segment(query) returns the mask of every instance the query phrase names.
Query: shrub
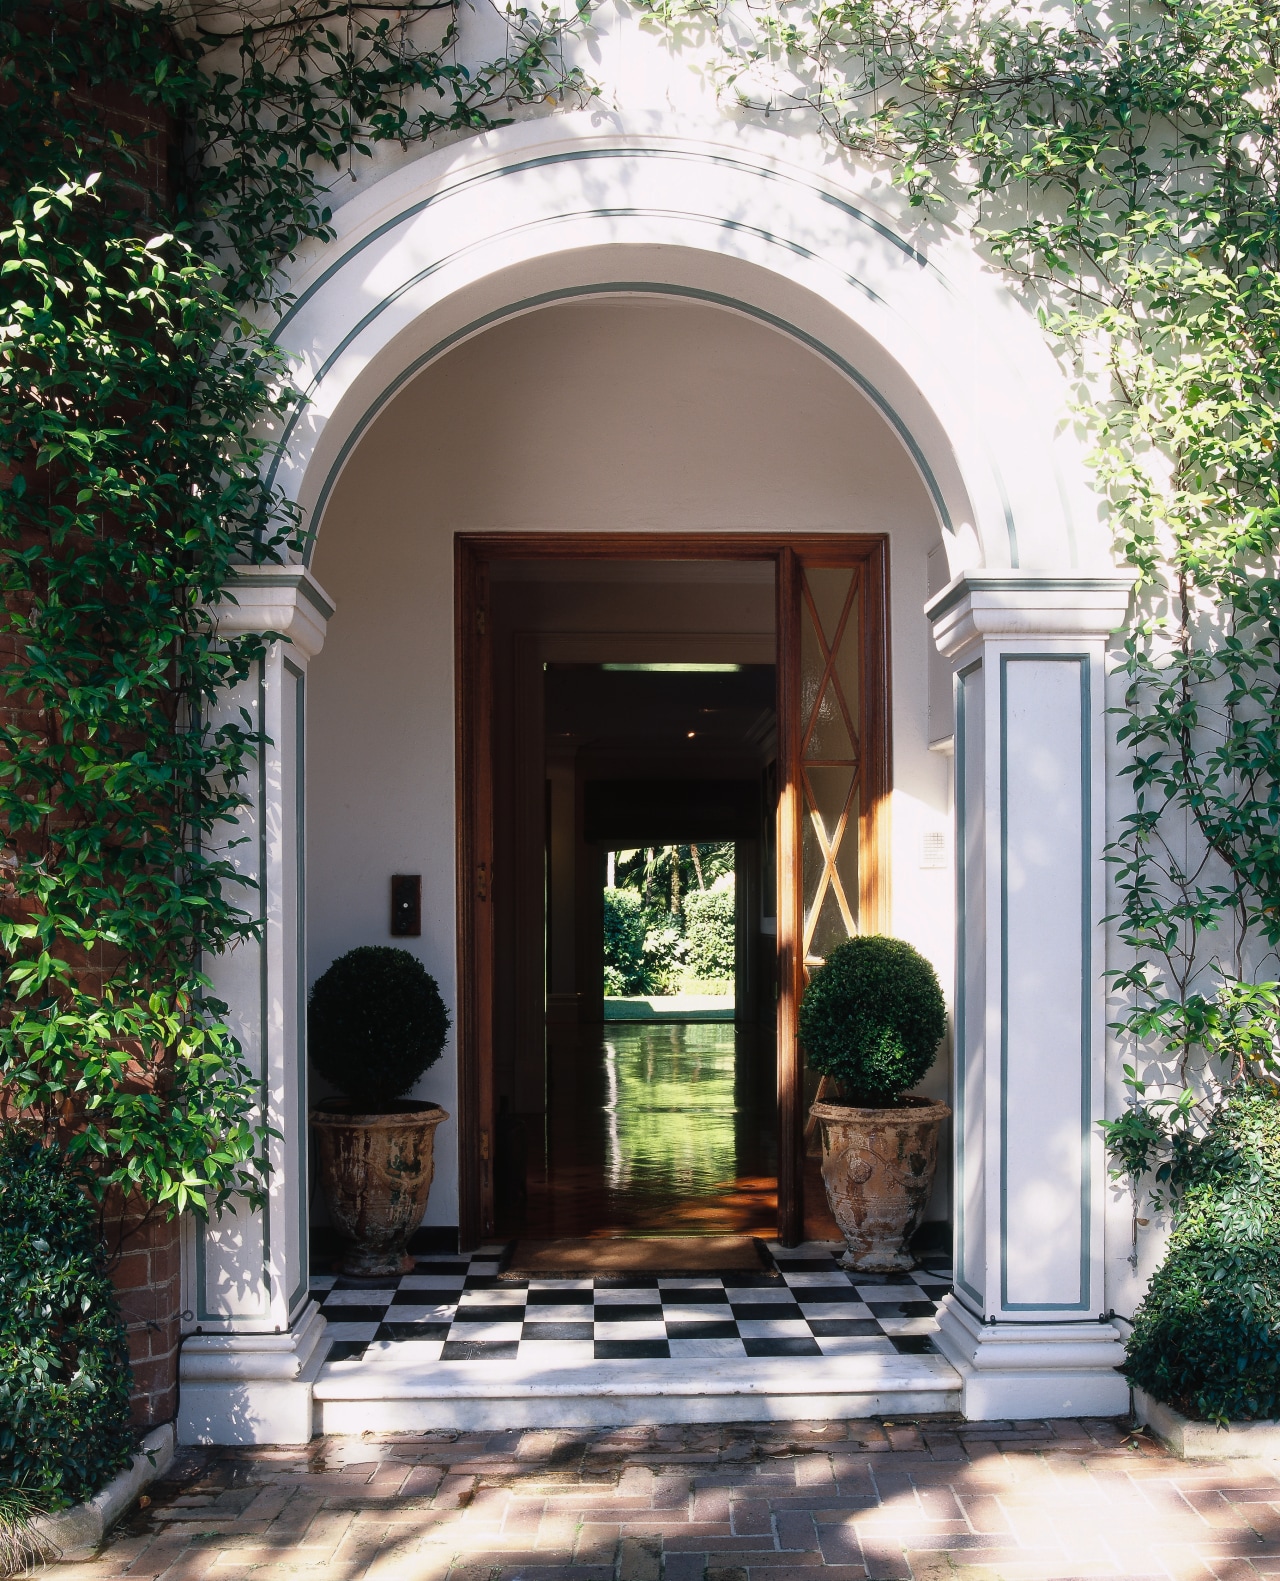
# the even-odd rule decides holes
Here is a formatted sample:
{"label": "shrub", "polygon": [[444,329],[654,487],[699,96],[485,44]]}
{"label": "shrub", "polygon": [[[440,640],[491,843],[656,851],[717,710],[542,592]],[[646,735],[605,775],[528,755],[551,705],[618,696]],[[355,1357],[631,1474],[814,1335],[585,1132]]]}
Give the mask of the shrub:
{"label": "shrub", "polygon": [[893,1102],[924,1075],[932,1064],[946,1028],[945,1002],[933,967],[907,942],[880,936],[853,937],[837,946],[814,974],[801,1004],[798,1031],[812,1070],[836,1078],[849,1102],[872,1105]]}
{"label": "shrub", "polygon": [[103,1270],[95,1211],[86,1193],[84,1180],[59,1151],[14,1128],[0,1130],[0,1482],[24,1488],[33,1503],[52,1508],[88,1499],[130,1461],[133,1443],[130,1416],[131,1379],[125,1332],[112,1285]]}
{"label": "shrub", "polygon": [[616,996],[642,994],[646,989],[644,949],[647,926],[641,897],[631,889],[605,888],[604,893],[604,953],[605,995]]}
{"label": "shrub", "polygon": [[646,909],[641,896],[632,890],[617,888],[604,890],[604,989],[606,996],[676,993],[687,950],[679,920],[664,910]]}
{"label": "shrub", "polygon": [[416,958],[400,948],[358,947],[336,960],[317,980],[310,996],[308,1022],[309,1052],[318,1072],[350,1099],[361,1113],[388,1109],[441,1056],[450,1021],[435,981]]}
{"label": "shrub", "polygon": [[1182,1191],[1168,1253],[1136,1314],[1123,1370],[1131,1382],[1188,1416],[1212,1422],[1280,1417],[1280,1100],[1273,1091],[1243,1085],[1229,1094],[1210,1122],[1203,1138],[1188,1149],[1173,1183]]}
{"label": "shrub", "polygon": [[727,875],[728,883],[721,879],[709,890],[689,892],[684,901],[689,969],[696,978],[703,981],[733,981],[736,957],[736,917],[735,894],[732,875]]}
{"label": "shrub", "polygon": [[649,912],[647,916],[647,927],[644,944],[644,992],[661,995],[678,993],[687,950],[686,943],[678,919],[665,912]]}

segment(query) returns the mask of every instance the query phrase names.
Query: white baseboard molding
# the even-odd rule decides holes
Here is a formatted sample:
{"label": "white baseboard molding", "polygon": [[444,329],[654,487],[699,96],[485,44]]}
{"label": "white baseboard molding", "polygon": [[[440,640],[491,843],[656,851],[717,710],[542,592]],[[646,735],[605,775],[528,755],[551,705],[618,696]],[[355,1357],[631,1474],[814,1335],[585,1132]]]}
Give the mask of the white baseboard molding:
{"label": "white baseboard molding", "polygon": [[940,1302],[937,1345],[959,1373],[963,1387],[962,1413],[970,1420],[1127,1416],[1129,1409],[1129,1385],[1117,1369],[1124,1359],[1124,1347],[1116,1328],[1108,1322],[1091,1323],[1043,1322],[984,1324],[951,1293]]}

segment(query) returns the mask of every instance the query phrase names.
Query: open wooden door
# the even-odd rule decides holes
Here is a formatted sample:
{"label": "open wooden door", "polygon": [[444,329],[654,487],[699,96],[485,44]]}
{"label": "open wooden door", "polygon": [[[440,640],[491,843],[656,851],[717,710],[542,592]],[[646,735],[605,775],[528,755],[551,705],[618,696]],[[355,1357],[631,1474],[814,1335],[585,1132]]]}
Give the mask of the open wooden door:
{"label": "open wooden door", "polygon": [[779,737],[777,841],[778,1015],[778,1211],[780,1240],[794,1245],[804,1237],[805,1118],[816,1084],[807,1074],[796,1034],[797,1010],[809,971],[835,943],[857,931],[881,931],[887,924],[887,795],[889,780],[889,686],[886,547],[884,538],[758,535],[480,535],[458,539],[456,570],[457,752],[458,846],[457,850],[460,1246],[470,1249],[494,1234],[494,1024],[495,982],[492,632],[490,627],[489,562],[494,557],[771,560],[777,567],[778,713]]}
{"label": "open wooden door", "polygon": [[494,923],[493,887],[492,664],[488,560],[459,540],[455,572],[455,620],[458,699],[457,806],[464,811],[457,821],[458,1000],[459,1078],[457,1128],[459,1152],[459,1249],[471,1250],[494,1233],[493,1119]]}
{"label": "open wooden door", "polygon": [[887,797],[889,781],[889,671],[887,641],[887,564],[883,540],[833,538],[829,541],[806,539],[781,550],[778,567],[779,805],[778,809],[779,1113],[778,1203],[780,1241],[791,1246],[804,1239],[805,1117],[817,1083],[806,1070],[797,1035],[798,1006],[810,972],[834,945],[857,932],[879,932],[887,925]]}

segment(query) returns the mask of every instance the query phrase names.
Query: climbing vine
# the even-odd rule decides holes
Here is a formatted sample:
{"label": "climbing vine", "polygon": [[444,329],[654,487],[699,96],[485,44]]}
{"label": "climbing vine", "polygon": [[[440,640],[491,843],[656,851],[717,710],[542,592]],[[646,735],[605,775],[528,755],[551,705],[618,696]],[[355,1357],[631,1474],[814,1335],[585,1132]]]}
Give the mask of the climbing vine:
{"label": "climbing vine", "polygon": [[[285,303],[280,265],[307,242],[331,236],[330,192],[373,153],[495,126],[518,107],[587,91],[558,53],[570,17],[508,12],[508,50],[478,70],[458,62],[456,17],[446,0],[309,0],[227,29],[224,9],[185,8],[181,31],[165,9],[55,0],[0,16],[0,533],[1,820],[4,826],[0,1057],[4,1104],[97,1162],[98,1177],[181,1207],[259,1188],[257,1096],[199,962],[254,932],[254,903],[219,847],[234,823],[256,742],[247,720],[211,726],[212,703],[253,664],[254,640],[215,641],[208,612],[235,560],[279,557],[298,524],[261,482],[273,422],[287,406],[288,374],[263,327]],[[1124,640],[1124,702],[1117,719],[1133,796],[1112,847],[1126,965],[1114,982],[1134,1102],[1107,1134],[1119,1171],[1168,1179],[1183,1143],[1234,1078],[1276,1074],[1280,987],[1280,450],[1280,192],[1276,73],[1280,7],[1237,0],[1193,0],[1053,18],[1025,7],[886,0],[728,7],[719,0],[642,0],[651,26],[708,43],[721,92],[740,108],[810,125],[889,172],[931,222],[966,228],[1025,291],[1070,367],[1122,557],[1138,572],[1137,612]],[[121,88],[155,123],[134,137],[118,116]],[[155,155],[168,142],[182,151],[169,171]]]}
{"label": "climbing vine", "polygon": [[216,701],[251,669],[262,639],[217,637],[210,613],[236,561],[278,559],[296,538],[296,517],[262,482],[272,431],[289,406],[288,370],[263,327],[283,304],[280,267],[304,242],[331,236],[329,189],[384,143],[401,145],[493,126],[515,107],[582,88],[558,60],[565,21],[508,11],[506,54],[474,72],[457,63],[454,11],[437,0],[364,6],[309,0],[225,32],[197,6],[179,30],[164,5],[136,8],[100,0],[48,0],[0,15],[0,531],[0,827],[0,1102],[8,1119],[36,1128],[93,1166],[98,1187],[137,1191],[151,1203],[206,1211],[236,1192],[261,1195],[264,1133],[258,1093],[203,964],[256,932],[256,898],[234,869],[234,826],[258,743],[249,718],[214,724]]}
{"label": "climbing vine", "polygon": [[1132,1104],[1104,1128],[1118,1175],[1166,1190],[1184,1151],[1234,1080],[1280,1077],[1277,1036],[1280,1013],[1280,639],[1280,131],[1277,80],[1280,10],[1271,0],[1171,0],[1110,10],[1081,6],[1056,19],[1038,8],[931,0],[865,0],[729,7],[716,0],[645,0],[650,22],[682,45],[706,46],[721,94],[740,109],[813,127],[888,172],[929,220],[965,229],[1020,284],[1070,370],[1121,556],[1138,574],[1136,615],[1124,639],[1124,704],[1115,711],[1133,800],[1110,847],[1127,965],[1113,979]]}

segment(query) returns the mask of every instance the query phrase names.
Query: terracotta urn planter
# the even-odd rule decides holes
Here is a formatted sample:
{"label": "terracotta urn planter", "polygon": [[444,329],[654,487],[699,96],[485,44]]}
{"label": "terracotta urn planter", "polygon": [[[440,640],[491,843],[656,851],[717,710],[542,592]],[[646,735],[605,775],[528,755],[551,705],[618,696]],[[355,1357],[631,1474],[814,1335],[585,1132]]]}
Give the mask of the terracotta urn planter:
{"label": "terracotta urn planter", "polygon": [[311,1118],[317,1140],[320,1179],[331,1222],[347,1244],[337,1270],[347,1277],[373,1278],[410,1272],[414,1262],[407,1254],[408,1241],[423,1219],[434,1171],[433,1146],[435,1127],[450,1117],[440,1107],[401,1099],[387,1113],[357,1113],[351,1100],[328,1099],[313,1110]]}
{"label": "terracotta urn planter", "polygon": [[864,1108],[824,1102],[815,1103],[809,1111],[820,1127],[822,1146],[822,1172],[829,1206],[848,1247],[841,1265],[864,1272],[886,1272],[911,1269],[915,1264],[908,1243],[922,1220],[935,1176],[939,1128],[951,1112],[947,1104],[906,1096],[894,1107]]}

